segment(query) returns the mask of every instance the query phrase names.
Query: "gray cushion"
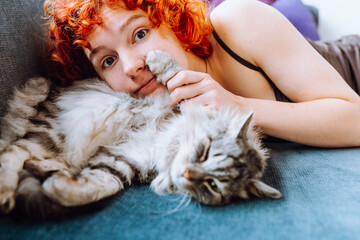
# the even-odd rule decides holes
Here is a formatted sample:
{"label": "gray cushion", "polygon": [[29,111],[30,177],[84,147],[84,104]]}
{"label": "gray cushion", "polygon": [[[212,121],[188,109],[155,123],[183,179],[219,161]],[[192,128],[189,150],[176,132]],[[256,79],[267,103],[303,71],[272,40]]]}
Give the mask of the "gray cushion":
{"label": "gray cushion", "polygon": [[44,52],[47,46],[47,42],[45,36],[42,26],[44,26],[43,19],[40,15],[44,17],[43,8],[43,0],[1,0],[0,20],[0,84],[0,115],[3,115],[7,101],[11,95],[13,87],[19,85],[28,78],[38,75],[44,75],[45,62],[44,57]]}
{"label": "gray cushion", "polygon": [[8,217],[0,217],[0,239],[51,239],[55,240],[68,239],[135,239],[173,240],[196,239],[300,239],[324,239],[328,240],[359,239],[360,233],[360,189],[359,185],[360,173],[360,149],[327,149],[313,148],[291,143],[269,143],[272,150],[272,157],[264,181],[277,188],[284,194],[283,198],[278,200],[253,198],[249,201],[236,201],[225,207],[213,207],[203,206],[194,201],[187,205],[178,206],[181,201],[181,197],[175,196],[159,196],[152,192],[148,186],[133,186],[105,202],[105,207],[81,216],[58,222],[35,223],[24,219],[18,222]]}

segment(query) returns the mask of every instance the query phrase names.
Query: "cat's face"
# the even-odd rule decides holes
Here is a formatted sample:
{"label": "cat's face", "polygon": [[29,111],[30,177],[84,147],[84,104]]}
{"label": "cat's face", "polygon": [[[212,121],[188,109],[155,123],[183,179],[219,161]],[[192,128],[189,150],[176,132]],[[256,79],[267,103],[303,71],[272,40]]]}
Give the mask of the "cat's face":
{"label": "cat's face", "polygon": [[173,177],[172,179],[177,188],[183,189],[200,202],[209,205],[223,205],[229,203],[233,197],[248,198],[248,192],[260,196],[277,198],[282,196],[279,192],[259,180],[264,171],[266,160],[265,150],[260,147],[259,142],[251,139],[252,129],[249,129],[249,124],[251,120],[251,115],[242,123],[237,123],[238,126],[221,126],[218,121],[207,122],[207,125],[200,125],[194,128],[193,136],[186,139],[186,153],[180,157],[182,160],[182,164],[176,164],[172,173]]}
{"label": "cat's face", "polygon": [[250,148],[240,141],[239,143],[220,137],[213,138],[209,137],[204,139],[196,145],[195,151],[189,154],[183,174],[179,178],[179,182],[184,189],[188,190],[191,196],[195,198],[202,203],[212,205],[223,205],[228,203],[232,197],[238,196],[243,198],[247,198],[247,186],[250,180],[262,175],[264,164],[256,151]]}

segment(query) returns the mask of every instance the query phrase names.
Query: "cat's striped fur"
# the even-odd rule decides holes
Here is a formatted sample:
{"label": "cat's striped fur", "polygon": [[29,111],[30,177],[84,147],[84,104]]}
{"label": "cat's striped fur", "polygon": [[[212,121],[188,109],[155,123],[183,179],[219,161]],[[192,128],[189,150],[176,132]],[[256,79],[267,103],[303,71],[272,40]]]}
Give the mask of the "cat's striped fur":
{"label": "cat's striped fur", "polygon": [[173,108],[167,95],[143,98],[134,98],[127,94],[113,91],[102,81],[95,79],[83,80],[66,89],[51,86],[49,81],[42,78],[29,80],[22,89],[16,91],[1,125],[0,184],[0,204],[1,212],[8,213],[17,205],[23,206],[26,210],[47,216],[47,211],[61,211],[65,208],[89,204],[112,195],[130,185],[134,181],[150,183],[155,192],[160,194],[167,193],[190,195],[205,204],[219,205],[228,203],[232,197],[248,198],[248,192],[258,195],[276,198],[282,196],[279,192],[260,181],[266,165],[267,156],[257,132],[251,127],[251,114],[242,114],[233,109],[211,110],[206,107],[184,104],[179,111]]}

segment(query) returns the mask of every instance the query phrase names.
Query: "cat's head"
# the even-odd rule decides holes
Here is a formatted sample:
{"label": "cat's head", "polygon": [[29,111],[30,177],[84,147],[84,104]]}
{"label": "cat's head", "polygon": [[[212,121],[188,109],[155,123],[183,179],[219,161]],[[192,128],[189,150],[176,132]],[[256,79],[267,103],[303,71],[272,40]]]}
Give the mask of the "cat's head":
{"label": "cat's head", "polygon": [[232,110],[218,111],[210,111],[206,109],[198,108],[189,109],[189,115],[194,118],[190,125],[184,131],[180,153],[177,157],[177,164],[175,163],[171,172],[173,184],[178,188],[187,191],[187,193],[200,202],[209,205],[223,205],[229,203],[232,198],[240,198],[247,199],[250,193],[260,197],[280,198],[282,196],[279,191],[269,186],[260,180],[266,167],[267,153],[261,144],[261,140],[258,132],[254,130],[252,123],[252,114],[241,115]]}

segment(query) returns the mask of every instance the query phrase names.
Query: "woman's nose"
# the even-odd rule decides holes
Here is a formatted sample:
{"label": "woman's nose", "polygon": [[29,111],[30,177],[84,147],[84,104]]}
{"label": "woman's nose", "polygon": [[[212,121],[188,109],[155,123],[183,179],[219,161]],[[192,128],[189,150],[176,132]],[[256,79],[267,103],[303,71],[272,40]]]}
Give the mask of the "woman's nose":
{"label": "woman's nose", "polygon": [[122,59],[123,61],[123,70],[125,74],[128,77],[134,80],[138,74],[142,72],[144,70],[145,66],[145,57],[141,58],[143,57],[135,55],[128,54],[124,54]]}

